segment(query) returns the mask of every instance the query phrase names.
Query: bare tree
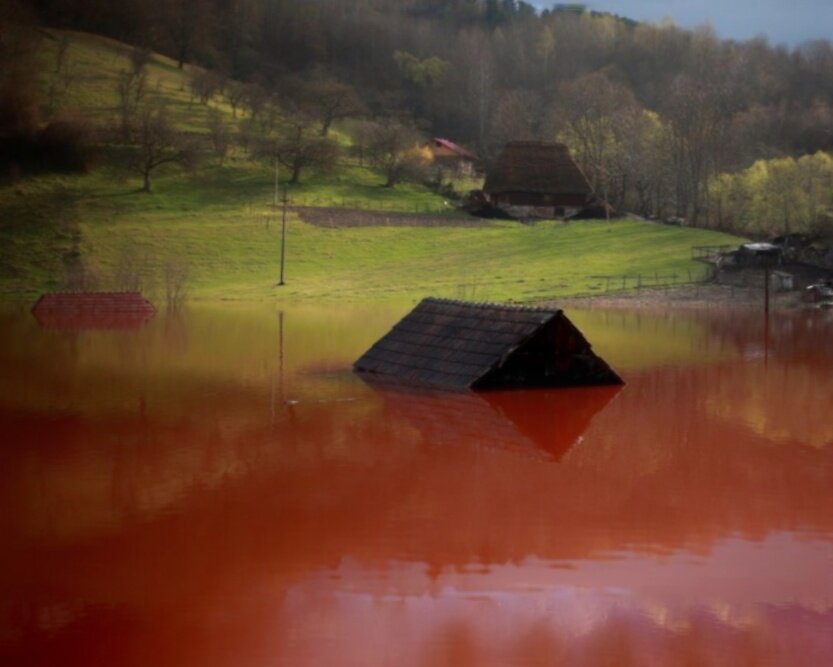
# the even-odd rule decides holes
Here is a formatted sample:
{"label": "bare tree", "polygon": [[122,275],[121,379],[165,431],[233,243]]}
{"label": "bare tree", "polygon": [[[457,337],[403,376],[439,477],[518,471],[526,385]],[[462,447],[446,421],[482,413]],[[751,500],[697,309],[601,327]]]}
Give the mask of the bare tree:
{"label": "bare tree", "polygon": [[358,158],[359,166],[364,166],[368,146],[371,140],[375,123],[367,120],[362,119],[351,121],[347,130],[352,140],[350,151],[352,155]]}
{"label": "bare tree", "polygon": [[392,119],[385,119],[372,124],[368,129],[368,141],[366,151],[370,163],[382,172],[385,178],[384,187],[392,187],[404,180],[419,178],[425,175],[425,167],[418,149],[421,137],[413,125]]}
{"label": "bare tree", "polygon": [[481,154],[488,154],[489,132],[492,121],[492,115],[495,107],[496,79],[494,50],[487,34],[478,30],[462,32],[457,45],[457,59],[452,68],[453,74],[458,80],[455,85],[463,94],[460,99],[460,109],[468,124],[474,129],[477,145]]}
{"label": "bare tree", "polygon": [[310,83],[303,92],[304,106],[308,107],[308,112],[320,122],[320,135],[326,137],[333,122],[361,115],[365,109],[354,88],[348,84],[332,79],[319,79]]}
{"label": "bare tree", "polygon": [[269,103],[269,95],[263,87],[255,83],[250,83],[245,85],[242,95],[242,100],[249,109],[251,118],[257,120]]}
{"label": "bare tree", "polygon": [[223,82],[221,75],[211,70],[199,69],[195,69],[189,79],[189,86],[192,97],[198,99],[201,104],[206,104],[217,94],[221,91]]}
{"label": "bare tree", "polygon": [[209,127],[212,144],[215,154],[218,158],[220,167],[222,166],[231,142],[231,134],[228,125],[224,122],[222,114],[217,109],[212,109],[209,118]]}
{"label": "bare tree", "polygon": [[613,188],[613,166],[617,152],[627,132],[628,122],[639,111],[639,107],[630,91],[624,85],[611,81],[605,73],[595,72],[559,86],[557,92],[556,119],[561,128],[560,135],[573,149],[577,160],[596,191],[607,195]]}
{"label": "bare tree", "polygon": [[245,100],[246,92],[245,86],[239,83],[231,81],[227,85],[225,89],[225,95],[228,102],[232,109],[232,117],[236,119],[237,117],[237,110]]}
{"label": "bare tree", "polygon": [[331,140],[311,133],[307,120],[303,118],[290,118],[279,140],[266,143],[260,152],[277,158],[281,165],[290,170],[289,184],[298,184],[303,170],[314,169],[325,171],[333,169],[339,153],[339,146]]}
{"label": "bare tree", "polygon": [[143,47],[135,47],[130,50],[128,56],[131,66],[131,70],[134,75],[138,75],[146,71],[146,68],[151,59],[152,54],[149,48]]}
{"label": "bare tree", "polygon": [[169,118],[166,108],[158,104],[147,104],[140,109],[136,136],[137,150],[132,166],[143,176],[142,192],[148,193],[152,191],[152,176],[159,167],[166,164],[176,164],[187,167],[193,162],[195,155],[193,148],[184,136],[174,128]]}
{"label": "bare tree", "polygon": [[166,305],[169,310],[176,310],[180,308],[187,298],[187,291],[189,280],[191,276],[191,268],[189,262],[179,257],[171,256],[164,263],[162,269],[162,277],[164,282]]}
{"label": "bare tree", "polygon": [[59,91],[66,92],[71,85],[75,77],[71,63],[68,57],[71,41],[65,34],[61,34],[56,37],[54,67],[48,89],[48,106],[51,112],[55,110]]}
{"label": "bare tree", "polygon": [[150,52],[146,49],[134,48],[129,52],[130,68],[121,72],[118,77],[116,87],[119,114],[121,122],[121,132],[123,141],[130,141],[132,129],[135,118],[147,92],[147,75],[146,66],[150,58]]}
{"label": "bare tree", "polygon": [[713,173],[720,168],[722,155],[729,141],[728,133],[730,114],[727,109],[731,92],[718,82],[681,76],[674,83],[666,101],[664,112],[670,127],[670,150],[675,176],[675,198],[678,216],[689,217],[696,224],[706,205],[707,185]]}
{"label": "bare tree", "polygon": [[490,154],[498,147],[512,140],[534,139],[540,136],[541,114],[542,103],[539,96],[533,92],[524,90],[509,90],[500,95],[492,120],[492,130],[490,134]]}

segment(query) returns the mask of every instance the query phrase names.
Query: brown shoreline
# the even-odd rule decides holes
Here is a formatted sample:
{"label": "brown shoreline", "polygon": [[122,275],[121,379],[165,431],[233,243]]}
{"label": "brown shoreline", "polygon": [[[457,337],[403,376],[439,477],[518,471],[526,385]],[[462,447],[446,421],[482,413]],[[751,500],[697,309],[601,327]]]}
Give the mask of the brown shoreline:
{"label": "brown shoreline", "polygon": [[[647,288],[612,294],[602,294],[595,296],[567,297],[539,302],[535,305],[556,305],[560,307],[598,308],[613,309],[661,309],[670,307],[692,309],[727,308],[764,309],[764,295],[761,288],[738,287],[714,284],[701,284],[667,288]],[[774,310],[791,309],[799,307],[813,307],[802,302],[800,292],[771,293],[770,308]]]}

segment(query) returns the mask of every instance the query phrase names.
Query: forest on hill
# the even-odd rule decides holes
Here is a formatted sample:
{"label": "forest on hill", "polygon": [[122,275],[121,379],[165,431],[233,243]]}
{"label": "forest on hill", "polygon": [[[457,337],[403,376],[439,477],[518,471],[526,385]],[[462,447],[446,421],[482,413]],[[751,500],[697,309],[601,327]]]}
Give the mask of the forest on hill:
{"label": "forest on hill", "polygon": [[764,38],[740,42],[719,39],[709,27],[687,31],[671,23],[642,24],[612,15],[587,11],[582,5],[561,5],[543,12],[516,0],[178,0],[107,2],[103,0],[33,0],[34,19],[43,25],[98,33],[169,55],[181,65],[200,64],[221,81],[237,81],[238,87],[216,84],[253,116],[266,107],[291,115],[312,98],[318,112],[330,102],[336,107],[327,123],[350,117],[394,118],[429,135],[448,137],[477,151],[487,164],[506,141],[514,139],[558,139],[568,144],[596,190],[621,209],[659,217],[679,216],[698,224],[754,233],[819,228],[833,223],[833,166],[823,153],[833,148],[833,45],[827,40],[808,42],[794,49],[770,44]]}

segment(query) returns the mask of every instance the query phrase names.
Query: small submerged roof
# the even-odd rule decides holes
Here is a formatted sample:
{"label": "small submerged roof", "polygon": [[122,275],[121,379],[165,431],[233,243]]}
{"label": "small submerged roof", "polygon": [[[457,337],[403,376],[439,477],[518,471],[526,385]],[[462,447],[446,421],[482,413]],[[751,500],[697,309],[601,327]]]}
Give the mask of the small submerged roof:
{"label": "small submerged roof", "polygon": [[591,194],[591,188],[585,176],[573,159],[566,145],[560,143],[535,141],[513,141],[505,145],[492,168],[488,172],[483,189],[490,194],[510,192],[523,192],[541,194],[576,194],[587,195]]}
{"label": "small submerged roof", "polygon": [[73,330],[96,329],[122,329],[137,328],[153,317],[156,311],[153,305],[138,292],[68,292],[64,293],[47,293],[41,296],[31,310],[40,324],[47,328]]}
{"label": "small submerged roof", "polygon": [[621,379],[592,350],[588,342],[559,309],[469,302],[427,297],[368,350],[354,365],[354,370],[408,383],[456,389],[506,387],[558,386],[588,384],[621,384]]}

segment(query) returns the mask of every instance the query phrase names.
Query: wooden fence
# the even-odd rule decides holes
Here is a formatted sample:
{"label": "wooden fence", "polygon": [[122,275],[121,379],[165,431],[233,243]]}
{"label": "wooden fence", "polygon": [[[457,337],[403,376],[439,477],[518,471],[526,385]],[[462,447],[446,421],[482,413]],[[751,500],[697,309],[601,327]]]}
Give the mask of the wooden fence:
{"label": "wooden fence", "polygon": [[718,257],[729,252],[737,249],[738,245],[723,244],[725,245],[699,246],[693,246],[691,249],[691,255],[692,259],[707,262],[712,262],[716,261]]}
{"label": "wooden fence", "polygon": [[[621,275],[601,275],[591,276],[574,292],[568,284],[555,285],[542,281],[540,285],[528,290],[518,284],[520,302],[534,303],[544,300],[556,300],[567,292],[570,297],[585,297],[612,294],[643,289],[669,289],[686,285],[701,285],[715,278],[716,269],[710,264],[680,272],[650,272]],[[467,300],[489,300],[489,289],[512,281],[493,280],[456,284],[447,295],[452,298]]]}
{"label": "wooden fence", "polygon": [[617,275],[591,276],[586,288],[582,295],[590,295],[594,294],[620,292],[645,288],[661,289],[706,282],[712,280],[716,274],[713,266],[708,265],[702,268],[689,269],[684,272],[651,272]]}

